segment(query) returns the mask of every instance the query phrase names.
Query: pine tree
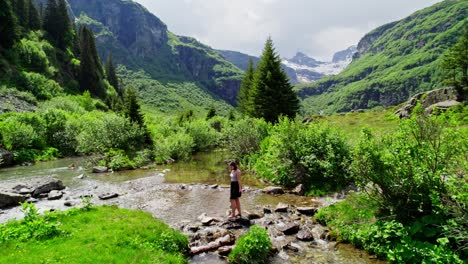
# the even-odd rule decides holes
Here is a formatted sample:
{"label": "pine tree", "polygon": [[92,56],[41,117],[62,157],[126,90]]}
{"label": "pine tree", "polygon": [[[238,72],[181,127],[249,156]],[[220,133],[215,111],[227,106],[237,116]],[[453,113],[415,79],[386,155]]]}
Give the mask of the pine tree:
{"label": "pine tree", "polygon": [[15,12],[18,19],[18,25],[22,27],[23,32],[27,32],[29,30],[28,25],[29,27],[29,12],[28,8],[29,6],[26,2],[26,0],[14,0],[14,12]]}
{"label": "pine tree", "polygon": [[114,63],[113,65],[112,53],[110,53],[108,57],[107,62],[105,66],[106,75],[107,79],[117,92],[119,94],[120,98],[123,98],[123,90],[122,92],[119,86],[119,81],[117,76],[116,73]]}
{"label": "pine tree", "polygon": [[85,26],[81,26],[79,35],[80,37],[80,81],[80,88],[82,92],[89,90],[92,95],[100,98],[104,99],[106,95],[106,91],[102,81],[104,76],[102,67],[96,48],[95,43],[94,36],[91,30]]}
{"label": "pine tree", "polygon": [[[12,6],[10,0],[1,0],[0,3],[0,47],[4,49],[8,49],[12,47],[19,39],[18,26],[16,18],[13,12]],[[1,48],[0,52],[2,52]]]}
{"label": "pine tree", "polygon": [[240,90],[237,97],[237,104],[240,112],[247,115],[253,115],[253,103],[251,93],[253,84],[254,72],[255,72],[252,59],[250,59],[249,62],[248,67],[245,73],[243,80],[242,79]]}
{"label": "pine tree", "polygon": [[207,113],[206,120],[208,120],[214,117],[215,115],[216,117],[216,109],[214,104],[211,104],[210,108],[209,108]]}
{"label": "pine tree", "polygon": [[59,20],[59,26],[58,44],[57,42],[58,47],[64,50],[72,46],[73,42],[73,35],[74,35],[71,21],[68,12],[67,4],[65,0],[58,0],[57,11],[57,16]]}
{"label": "pine tree", "polygon": [[72,46],[73,40],[73,31],[65,0],[48,0],[45,12],[43,24],[43,28],[47,33],[49,40],[62,50]]}
{"label": "pine tree", "polygon": [[58,24],[59,20],[57,16],[58,13],[57,8],[57,4],[55,0],[47,0],[46,6],[44,11],[43,22],[43,28],[47,33],[49,40],[55,44],[57,43],[58,39],[58,34],[59,26]]}
{"label": "pine tree", "polygon": [[288,78],[281,66],[281,59],[275,52],[271,38],[269,37],[266,42],[261,58],[254,75],[253,84],[253,88],[251,92],[251,96],[253,104],[253,116],[263,118],[269,122],[277,122],[280,115],[291,117],[295,116],[299,109],[299,101],[294,91],[292,86],[289,82]]}
{"label": "pine tree", "polygon": [[459,99],[463,100],[467,97],[468,91],[468,24],[465,24],[464,29],[462,35],[457,43],[448,50],[443,59],[441,66],[443,70],[445,70],[446,83],[453,86],[457,91],[461,98]]}
{"label": "pine tree", "polygon": [[143,115],[140,111],[140,106],[138,102],[137,97],[136,90],[131,86],[130,86],[125,89],[124,106],[124,108],[125,116],[130,119],[131,122],[136,123],[141,127],[144,127],[144,119]]}
{"label": "pine tree", "polygon": [[34,2],[34,0],[29,0],[28,3],[28,8],[29,14],[28,18],[29,18],[28,24],[28,28],[31,30],[37,30],[41,29],[41,21],[38,8],[36,6]]}

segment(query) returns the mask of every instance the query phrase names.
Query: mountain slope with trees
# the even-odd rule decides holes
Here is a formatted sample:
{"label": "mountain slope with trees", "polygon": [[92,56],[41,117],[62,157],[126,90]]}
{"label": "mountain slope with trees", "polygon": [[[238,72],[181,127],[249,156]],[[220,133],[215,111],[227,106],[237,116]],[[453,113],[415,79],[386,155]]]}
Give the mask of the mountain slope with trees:
{"label": "mountain slope with trees", "polygon": [[[190,37],[178,36],[169,32],[166,25],[158,18],[136,2],[119,0],[102,1],[94,0],[87,1],[69,0],[71,8],[76,16],[76,25],[86,25],[92,29],[96,36],[96,45],[102,58],[106,58],[112,53],[114,63],[124,65],[128,71],[135,72],[142,71],[165,87],[184,86],[190,85],[200,93],[211,99],[206,108],[217,100],[222,99],[233,105],[240,86],[242,71],[232,64],[223,59],[218,52]],[[167,101],[175,101],[175,97],[167,97]],[[164,94],[153,94],[155,98]],[[194,98],[185,97],[189,102]],[[119,76],[124,79],[128,77],[124,75]],[[135,81],[142,83],[141,79]]]}
{"label": "mountain slope with trees", "polygon": [[372,108],[379,105],[386,106],[399,104],[418,92],[439,88],[444,85],[444,77],[440,66],[443,55],[450,47],[454,45],[462,34],[463,28],[467,21],[468,1],[447,0],[416,12],[404,19],[381,26],[364,36],[359,43],[352,63],[341,73],[335,76],[326,78],[310,85],[297,86],[298,93],[303,98],[304,112],[315,114],[322,110],[326,113],[344,112],[356,109]]}

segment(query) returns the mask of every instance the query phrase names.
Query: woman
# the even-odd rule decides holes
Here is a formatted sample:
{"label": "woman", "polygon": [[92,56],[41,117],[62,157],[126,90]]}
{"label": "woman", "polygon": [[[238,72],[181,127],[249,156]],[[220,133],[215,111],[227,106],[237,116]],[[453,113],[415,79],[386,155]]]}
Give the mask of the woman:
{"label": "woman", "polygon": [[[231,181],[230,192],[231,213],[228,218],[241,217],[241,210],[239,197],[241,196],[242,189],[242,185],[240,179],[240,171],[237,166],[236,162],[233,161],[229,163],[230,169],[230,179]],[[235,212],[236,208],[238,213],[236,215]]]}

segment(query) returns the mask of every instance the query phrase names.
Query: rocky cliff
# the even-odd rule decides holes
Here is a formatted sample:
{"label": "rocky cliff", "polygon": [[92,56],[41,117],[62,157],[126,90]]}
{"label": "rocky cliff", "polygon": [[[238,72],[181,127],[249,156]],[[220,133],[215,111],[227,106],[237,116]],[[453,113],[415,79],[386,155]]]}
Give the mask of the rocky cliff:
{"label": "rocky cliff", "polygon": [[213,96],[218,97],[234,105],[236,95],[240,87],[240,81],[242,77],[242,71],[222,58],[216,51],[192,38],[175,35],[168,31],[166,25],[158,18],[138,3],[126,0],[108,0],[104,1],[98,0],[68,0],[75,16],[77,25],[86,25],[92,28],[96,36],[97,47],[103,61],[112,52],[115,63],[124,65],[131,70],[145,70],[151,77],[163,82],[196,82],[199,88],[209,91]]}

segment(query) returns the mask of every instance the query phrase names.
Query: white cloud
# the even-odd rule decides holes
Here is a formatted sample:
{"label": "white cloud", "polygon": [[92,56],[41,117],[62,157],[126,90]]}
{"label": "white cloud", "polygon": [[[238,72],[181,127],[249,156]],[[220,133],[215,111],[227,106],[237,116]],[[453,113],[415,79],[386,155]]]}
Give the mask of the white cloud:
{"label": "white cloud", "polygon": [[322,59],[330,59],[334,52],[344,49],[351,45],[356,44],[363,35],[376,27],[392,21],[406,17],[415,11],[434,4],[440,0],[299,0],[159,0],[136,0],[157,16],[168,25],[169,30],[177,34],[195,37],[206,44],[218,49],[230,49],[254,55],[260,55],[266,38],[271,35],[277,49],[282,57],[291,57],[296,51],[302,51],[309,55]]}

